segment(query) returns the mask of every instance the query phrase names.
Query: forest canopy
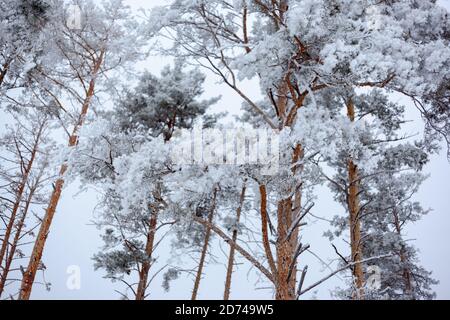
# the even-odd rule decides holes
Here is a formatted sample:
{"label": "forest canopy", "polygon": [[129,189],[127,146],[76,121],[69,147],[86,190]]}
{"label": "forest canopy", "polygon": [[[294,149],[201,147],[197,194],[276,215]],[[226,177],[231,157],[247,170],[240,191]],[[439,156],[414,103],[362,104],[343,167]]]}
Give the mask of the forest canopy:
{"label": "forest canopy", "polygon": [[[427,300],[436,298],[435,287],[439,282],[421,260],[419,250],[407,231],[432,211],[416,197],[428,176],[427,167],[436,158],[450,156],[450,17],[448,11],[434,0],[371,1],[363,0],[173,0],[138,11],[121,0],[16,0],[0,0],[0,261],[0,299],[29,300],[36,285],[53,290],[45,275],[54,268],[44,254],[55,225],[54,216],[65,217],[61,204],[70,184],[96,194],[95,212],[89,213],[103,245],[91,259],[97,276],[114,282],[116,298],[137,300],[158,299],[155,287],[170,291],[175,282],[182,282],[185,299],[213,298],[204,289],[207,274],[224,280],[218,292],[223,300],[233,299],[233,287],[248,287],[251,291],[265,290],[269,298],[280,300],[304,300],[333,278],[339,277],[340,283],[330,294],[334,300]],[[320,229],[322,244],[307,234],[318,220],[325,222]],[[318,264],[309,266],[307,256],[313,256]],[[166,66],[159,65],[158,57],[169,61]],[[326,206],[330,198],[339,210]],[[411,114],[416,116],[411,131]]]}

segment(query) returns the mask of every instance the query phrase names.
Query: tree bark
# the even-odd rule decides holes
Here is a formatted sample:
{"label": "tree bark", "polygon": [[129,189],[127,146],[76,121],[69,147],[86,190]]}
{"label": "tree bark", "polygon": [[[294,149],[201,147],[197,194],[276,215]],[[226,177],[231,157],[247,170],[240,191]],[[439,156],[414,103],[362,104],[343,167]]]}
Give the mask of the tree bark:
{"label": "tree bark", "polygon": [[[413,290],[412,285],[412,277],[410,268],[406,266],[404,266],[408,263],[408,259],[406,253],[405,245],[403,244],[402,243],[399,254],[400,260],[403,266],[402,275],[403,280],[405,288],[404,290],[405,294],[410,296],[412,298],[410,299],[415,299]],[[401,237],[402,229],[400,223],[398,214],[396,209],[395,208],[393,212],[394,218],[394,223],[395,229],[398,235]]]}
{"label": "tree bark", "polygon": [[209,244],[211,233],[211,227],[209,226],[212,224],[216,205],[217,189],[215,189],[213,195],[212,204],[210,212],[208,217],[208,221],[209,225],[206,227],[206,231],[202,250],[198,268],[195,281],[193,290],[191,300],[195,300],[197,299],[199,287],[203,271],[205,261]]}
{"label": "tree bark", "polygon": [[[278,283],[277,272],[278,274],[276,263],[273,256],[270,244],[268,232],[268,223],[269,216],[268,218],[267,203],[267,193],[265,185],[259,185],[260,195],[260,203],[261,225],[261,229],[263,245],[268,263],[272,274],[276,276],[275,279]],[[276,283],[276,287],[278,286]]]}
{"label": "tree bark", "polygon": [[[68,168],[68,163],[63,163],[60,169],[59,176],[54,185],[54,189],[50,198],[49,204],[42,222],[27,268],[23,276],[19,297],[20,300],[28,300],[30,297],[32,288],[35,278],[42,256],[45,245],[57,206],[59,202],[64,184],[64,176]],[[95,63],[93,70],[92,77],[89,84],[79,117],[74,127],[71,135],[69,139],[69,147],[75,147],[78,142],[78,135],[79,131],[83,125],[93,98],[95,91],[96,78],[103,62],[105,51],[102,51],[98,59]]]}
{"label": "tree bark", "polygon": [[404,265],[408,263],[407,255],[406,257],[405,249],[404,245],[402,245],[400,253],[400,259],[403,266],[402,278],[403,278],[405,289],[405,294],[410,296],[411,299],[414,300],[416,299],[412,288],[412,276],[411,271],[409,267],[408,267]]}
{"label": "tree bark", "polygon": [[284,199],[278,203],[277,217],[278,219],[277,232],[278,240],[276,248],[277,256],[277,276],[276,300],[295,300],[295,282],[293,287],[292,284],[292,275],[290,280],[288,279],[290,266],[293,264],[294,254],[295,248],[292,247],[292,242],[287,239],[288,231],[292,224],[292,199]]}
{"label": "tree bark", "polygon": [[[57,205],[60,198],[65,179],[61,178],[56,181],[47,211],[42,221],[40,229],[31,255],[27,269],[23,275],[19,297],[19,300],[28,300],[30,297],[33,283],[40,264],[45,244]],[[60,176],[63,176],[67,169],[67,165],[63,164],[60,170]]]}
{"label": "tree bark", "polygon": [[149,231],[147,235],[147,239],[145,252],[148,260],[143,263],[141,269],[139,273],[139,280],[138,287],[136,293],[136,300],[144,300],[146,295],[148,276],[152,262],[151,261],[153,253],[155,236],[156,232],[157,223],[158,215],[158,211],[156,210],[152,213],[149,224]]}
{"label": "tree bark", "polygon": [[[361,226],[359,214],[360,214],[359,189],[359,169],[350,157],[347,164],[348,166],[348,181],[349,185],[348,190],[348,199],[349,221],[350,236],[351,256],[351,261],[355,263],[352,269],[353,277],[354,279],[355,291],[352,298],[356,300],[360,300],[364,299],[364,274],[362,265],[359,261],[363,261],[361,243]],[[353,122],[355,121],[355,109],[353,101],[350,98],[347,104],[347,110],[349,119]]]}
{"label": "tree bark", "polygon": [[[239,230],[235,229],[232,235],[232,243],[230,243],[230,251],[228,261],[227,271],[225,284],[224,295],[224,300],[229,300],[231,287],[231,283],[233,271],[235,255],[236,248],[234,244],[237,241],[238,231]],[[245,198],[246,188],[245,181],[241,192],[239,206],[237,209],[236,218],[236,224],[239,224],[242,211]]]}
{"label": "tree bark", "polygon": [[[294,221],[296,212],[300,209],[301,203],[301,191],[298,189],[288,198],[280,200],[277,205],[277,233],[276,256],[277,258],[275,280],[276,278],[276,300],[292,300],[296,299],[296,282],[297,264],[295,254],[298,244],[298,227],[293,234],[288,238],[289,231]],[[290,75],[289,71],[281,82],[278,91],[278,99],[276,105],[280,122],[285,126],[291,126],[295,120],[295,116],[290,115],[288,107],[288,97],[290,82]],[[299,168],[297,163],[303,156],[303,148],[298,144],[293,151],[292,162],[293,166],[292,171],[293,176],[297,173]],[[285,1],[280,1],[281,15],[288,9]],[[297,102],[293,110],[300,108],[304,99],[302,99],[297,106]]]}
{"label": "tree bark", "polygon": [[[299,229],[295,227],[294,232],[289,237],[289,232],[296,218],[296,215],[300,213],[301,201],[301,190],[296,190],[293,197],[281,200],[278,204],[277,215],[278,224],[277,227],[277,233],[278,239],[276,248],[277,252],[277,273],[278,277],[276,295],[276,300],[292,300],[296,299],[296,284],[297,262],[296,251],[299,245],[298,241]],[[294,151],[292,162],[293,164],[292,172],[295,175],[299,168],[297,163],[303,156],[303,148],[298,144]]]}

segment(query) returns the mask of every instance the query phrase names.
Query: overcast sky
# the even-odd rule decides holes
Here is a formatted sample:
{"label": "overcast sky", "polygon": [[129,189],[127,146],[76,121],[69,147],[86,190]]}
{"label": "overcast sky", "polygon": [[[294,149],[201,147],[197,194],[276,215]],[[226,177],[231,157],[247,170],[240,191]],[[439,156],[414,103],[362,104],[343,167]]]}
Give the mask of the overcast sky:
{"label": "overcast sky", "polygon": [[[94,272],[91,258],[102,246],[98,230],[91,224],[97,199],[95,192],[91,191],[78,194],[79,188],[75,183],[65,188],[51,229],[43,259],[47,267],[46,280],[52,283],[52,289],[49,293],[41,285],[34,285],[32,299],[116,299],[120,296],[114,291],[124,288],[119,284],[112,284],[109,280],[103,279],[103,271]],[[409,229],[408,235],[421,250],[420,256],[422,264],[429,270],[433,271],[434,276],[441,283],[435,288],[439,298],[450,299],[450,252],[448,248],[450,241],[450,217],[449,213],[450,203],[450,167],[444,151],[440,156],[434,156],[425,171],[432,176],[425,182],[416,198],[425,206],[434,210],[421,221]],[[239,266],[234,278],[231,297],[237,299],[272,299],[272,292],[263,288],[255,289],[257,279],[254,272],[248,273],[249,269],[242,258],[238,258]],[[319,220],[311,220],[302,235],[304,241],[311,244],[313,252],[320,252],[320,258],[327,262],[336,256],[328,240],[322,237],[322,233],[327,227],[326,223]],[[221,263],[214,264],[210,263],[205,271],[206,276],[201,284],[199,298],[222,299],[226,266]],[[239,112],[241,101],[234,92],[217,83],[214,77],[209,76],[206,86],[206,96],[222,95],[222,100],[215,106],[214,111],[228,111],[232,113]],[[167,294],[161,287],[161,277],[157,277],[149,289],[151,299],[186,299],[190,297],[192,286],[192,278],[183,278],[173,283],[172,290]],[[319,200],[313,214],[329,218],[343,213],[343,209],[335,203],[326,188],[318,190]],[[313,253],[305,253],[299,264],[310,265],[306,285],[319,279],[329,272]],[[78,266],[81,271],[81,290],[69,290],[66,285],[68,277],[67,270],[71,266]],[[336,277],[305,298],[330,298],[329,291],[341,283],[342,277]],[[162,66],[171,60],[161,57],[153,57],[139,66],[157,74]],[[421,132],[422,124],[417,113],[411,111],[408,117],[414,121],[406,130],[410,132]],[[134,8],[144,7],[148,8],[165,2],[163,1],[125,0]],[[242,85],[255,96],[259,95],[256,83],[247,82]],[[171,249],[167,246],[158,252],[160,261],[165,262],[168,257],[167,252]],[[440,1],[450,10],[450,0]],[[223,262],[225,257],[219,249],[217,255]],[[336,245],[345,248],[345,243],[337,241]],[[263,287],[267,284],[260,283],[256,287]],[[215,245],[220,246],[216,239]],[[403,98],[393,97],[398,100]]]}

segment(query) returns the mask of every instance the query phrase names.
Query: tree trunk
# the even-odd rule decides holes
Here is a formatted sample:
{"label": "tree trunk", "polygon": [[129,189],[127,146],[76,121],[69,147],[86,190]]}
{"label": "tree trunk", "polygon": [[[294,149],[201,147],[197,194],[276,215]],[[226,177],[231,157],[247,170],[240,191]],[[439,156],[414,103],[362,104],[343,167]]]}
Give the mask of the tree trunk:
{"label": "tree trunk", "polygon": [[148,276],[152,262],[151,259],[152,259],[154,243],[156,231],[158,215],[158,211],[156,209],[152,214],[150,219],[149,226],[149,231],[147,235],[147,240],[145,252],[148,260],[143,263],[141,269],[139,273],[139,280],[138,287],[136,293],[136,300],[144,300],[146,295]]}
{"label": "tree trunk", "polygon": [[[410,299],[415,299],[413,290],[412,285],[412,277],[410,268],[406,266],[405,266],[408,261],[404,244],[402,244],[401,247],[399,255],[401,263],[402,263],[403,267],[402,276],[405,288],[404,292],[405,294],[410,296],[412,298]],[[393,210],[394,219],[394,223],[397,234],[401,237],[402,229],[400,223],[398,214],[396,209]]]}
{"label": "tree trunk", "polygon": [[[360,214],[359,189],[359,170],[351,158],[348,161],[348,181],[349,185],[348,192],[349,226],[350,232],[351,260],[355,264],[352,270],[354,281],[354,283],[356,290],[353,295],[353,299],[358,300],[364,299],[364,274],[362,264],[357,262],[362,261],[361,234],[361,226],[359,214]],[[352,100],[350,99],[347,104],[348,117],[353,123],[355,120],[355,108]]]}
{"label": "tree trunk", "polygon": [[402,245],[400,253],[400,258],[401,262],[403,265],[403,270],[402,275],[405,287],[405,294],[409,296],[412,300],[416,300],[412,287],[412,276],[410,268],[406,267],[405,264],[408,263],[408,260],[405,253],[405,249],[404,245]]}
{"label": "tree trunk", "polygon": [[[276,248],[277,250],[277,271],[278,277],[276,297],[277,300],[292,300],[296,299],[296,284],[297,262],[296,251],[299,245],[298,240],[299,228],[295,227],[294,231],[289,237],[289,232],[297,216],[300,212],[301,204],[301,190],[296,190],[294,194],[294,200],[291,198],[283,199],[278,203],[277,216],[278,223],[277,228],[277,233],[278,239]],[[297,145],[294,151],[292,162],[294,166],[292,170],[294,175],[302,167],[298,167],[297,163],[303,156],[303,150],[301,146]]]}
{"label": "tree trunk", "polygon": [[[23,276],[19,297],[20,300],[28,300],[30,297],[32,288],[37,271],[40,264],[43,252],[50,228],[57,206],[59,202],[64,184],[64,176],[68,168],[68,163],[63,163],[60,169],[59,176],[60,178],[54,183],[54,189],[50,198],[49,204],[42,222],[27,268]],[[78,135],[79,131],[83,125],[86,117],[93,97],[95,92],[95,88],[96,78],[103,62],[105,52],[103,50],[95,64],[92,77],[87,91],[78,120],[69,139],[68,147],[75,147],[78,142]]]}
{"label": "tree trunk", "polygon": [[267,193],[265,185],[259,185],[260,197],[260,203],[261,225],[261,230],[263,246],[270,269],[271,272],[274,276],[275,284],[276,288],[278,286],[277,269],[276,263],[272,253],[270,242],[269,238],[268,229],[269,218],[267,208]]}
{"label": "tree trunk", "polygon": [[[229,300],[230,294],[231,282],[233,271],[235,253],[236,249],[234,243],[236,243],[238,234],[238,229],[234,229],[232,236],[232,242],[230,245],[230,250],[227,269],[226,279],[224,293],[224,300]],[[239,206],[237,209],[236,220],[236,224],[239,224],[245,198],[246,188],[245,181],[241,193]]]}
{"label": "tree trunk", "polygon": [[[276,283],[276,300],[292,300],[296,299],[295,291],[296,289],[296,274],[297,264],[295,254],[298,244],[298,229],[296,229],[293,235],[288,238],[288,234],[294,220],[295,211],[293,205],[299,210],[301,203],[301,190],[296,190],[291,197],[279,201],[277,207],[277,236],[276,255],[277,259],[276,272],[274,276]],[[295,117],[290,115],[288,108],[288,99],[290,75],[289,72],[281,82],[278,91],[278,99],[276,105],[280,122],[285,126],[290,126],[295,122]],[[300,145],[297,145],[293,153],[292,162],[294,165],[292,170],[294,176],[298,168],[296,164],[303,155],[303,151]],[[281,15],[287,10],[287,5],[285,1],[280,1]],[[300,105],[292,108],[297,109],[301,107]]]}
{"label": "tree trunk", "polygon": [[206,230],[204,242],[202,250],[198,268],[196,277],[192,294],[191,300],[195,300],[197,299],[199,287],[201,279],[203,273],[203,269],[206,257],[209,244],[209,242],[211,234],[211,229],[210,225],[212,224],[216,205],[217,188],[214,191],[211,210],[209,214],[208,221],[209,224],[206,228]]}
{"label": "tree trunk", "polygon": [[293,265],[295,250],[292,245],[292,241],[287,239],[289,229],[292,224],[292,199],[284,199],[278,203],[277,215],[278,219],[277,232],[278,240],[276,248],[277,258],[277,277],[276,300],[295,300],[295,279],[293,283],[294,277],[288,278],[289,274],[290,266]]}
{"label": "tree trunk", "polygon": [[[41,262],[42,255],[51,224],[62,190],[64,183],[63,177],[56,181],[49,206],[43,219],[41,225],[29,262],[27,269],[23,275],[19,297],[20,300],[27,300],[30,298],[32,286],[35,278],[35,276]],[[65,164],[61,167],[60,176],[63,176],[67,169],[67,165]]]}

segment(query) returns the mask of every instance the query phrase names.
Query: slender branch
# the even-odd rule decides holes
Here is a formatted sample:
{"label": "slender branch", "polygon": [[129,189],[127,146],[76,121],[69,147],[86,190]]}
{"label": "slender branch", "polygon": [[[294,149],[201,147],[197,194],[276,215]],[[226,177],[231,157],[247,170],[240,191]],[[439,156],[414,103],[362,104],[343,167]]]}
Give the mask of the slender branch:
{"label": "slender branch", "polygon": [[303,290],[298,293],[298,297],[311,290],[318,286],[332,277],[337,274],[347,269],[352,267],[357,264],[359,264],[366,263],[371,261],[389,257],[393,255],[391,254],[387,254],[389,255],[383,255],[375,257],[365,259],[358,261],[353,262],[346,265],[336,270],[325,277],[316,282],[310,286]]}

